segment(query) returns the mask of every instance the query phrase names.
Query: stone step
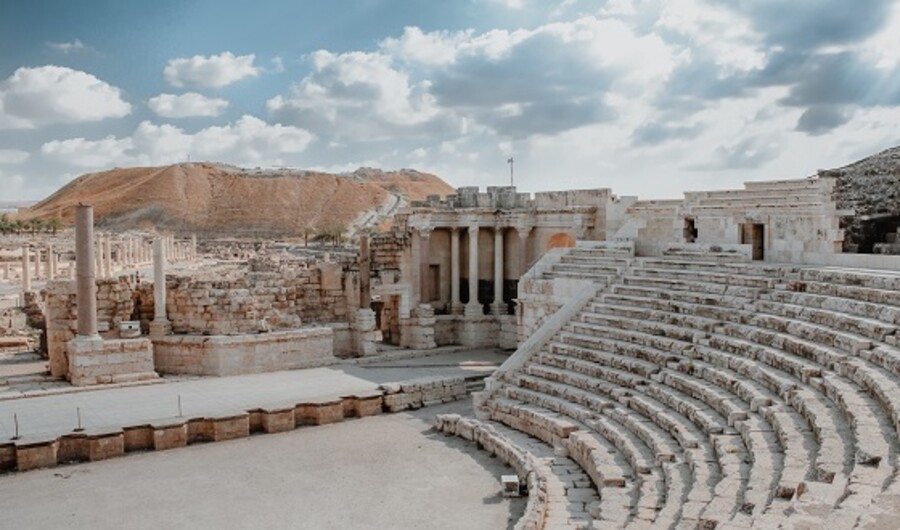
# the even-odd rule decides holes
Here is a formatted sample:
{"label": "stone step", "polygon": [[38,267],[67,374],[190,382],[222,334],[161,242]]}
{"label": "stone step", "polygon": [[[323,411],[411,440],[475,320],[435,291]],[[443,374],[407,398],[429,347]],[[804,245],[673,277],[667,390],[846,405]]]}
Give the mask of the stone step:
{"label": "stone step", "polygon": [[889,325],[900,325],[900,308],[882,304],[799,291],[788,291],[776,290],[761,295],[760,299],[792,304],[805,307],[831,311],[873,320]]}
{"label": "stone step", "polygon": [[[669,291],[685,291],[695,293],[738,296],[748,298],[754,298],[760,293],[761,289],[752,287],[736,286],[726,284],[679,278],[659,277],[648,277],[632,275],[624,275],[622,281],[621,286],[654,288]],[[618,292],[619,284],[614,291]]]}
{"label": "stone step", "polygon": [[566,345],[626,355],[645,361],[663,366],[671,362],[679,362],[682,358],[679,354],[668,353],[663,348],[669,348],[675,343],[668,343],[656,342],[662,348],[658,348],[651,344],[636,344],[626,341],[600,336],[579,334],[567,331],[563,331],[558,335],[557,340]]}
{"label": "stone step", "polygon": [[[702,276],[704,283],[719,283],[731,286],[740,286],[754,288],[774,288],[777,279],[765,276],[755,276],[744,273],[722,272],[710,270],[704,270]],[[635,276],[671,280],[683,279],[694,280],[698,279],[698,271],[694,270],[663,269],[644,267],[631,269],[631,274]]]}
{"label": "stone step", "polygon": [[851,287],[860,287],[869,289],[893,291],[900,290],[900,274],[894,271],[881,270],[877,271],[847,268],[828,267],[820,268],[805,268],[800,271],[800,280],[806,281],[820,282],[835,285],[841,285]]}
{"label": "stone step", "polygon": [[771,315],[799,321],[803,321],[822,326],[839,331],[848,332],[868,339],[882,341],[887,336],[895,333],[897,329],[896,325],[875,319],[857,316],[851,314],[797,304],[761,299],[756,302],[756,306],[760,311]]}
{"label": "stone step", "polygon": [[845,285],[820,281],[801,280],[789,283],[792,290],[835,297],[844,299],[855,300],[898,307],[900,307],[900,290],[896,290],[881,288],[864,287],[853,285]]}
{"label": "stone step", "polygon": [[660,370],[660,366],[655,364],[625,356],[591,349],[578,347],[556,342],[549,343],[545,353],[560,355],[615,368],[628,371],[637,375],[648,378]]}

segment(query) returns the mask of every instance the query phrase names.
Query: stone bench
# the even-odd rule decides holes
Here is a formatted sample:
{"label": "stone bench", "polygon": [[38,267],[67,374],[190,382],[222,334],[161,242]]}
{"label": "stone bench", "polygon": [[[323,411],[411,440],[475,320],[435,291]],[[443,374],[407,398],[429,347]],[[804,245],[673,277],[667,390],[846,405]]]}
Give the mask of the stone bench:
{"label": "stone bench", "polygon": [[829,295],[806,292],[785,290],[777,290],[761,295],[761,299],[793,304],[809,308],[813,308],[835,312],[850,316],[854,315],[862,318],[884,323],[889,326],[900,324],[900,308],[888,305],[860,300],[843,298]]}
{"label": "stone bench", "polygon": [[900,291],[900,274],[892,273],[888,271],[867,271],[852,269],[828,268],[807,268],[800,271],[800,279],[806,281],[824,282],[830,284],[840,284],[848,286],[856,286],[873,289],[893,291]]}
{"label": "stone bench", "polygon": [[618,369],[625,370],[640,376],[648,378],[660,370],[660,366],[657,364],[613,353],[574,346],[554,341],[548,345],[546,353],[561,355]]}
{"label": "stone bench", "polygon": [[[718,283],[731,286],[739,286],[753,288],[771,288],[775,286],[776,280],[766,276],[757,276],[744,273],[722,272],[711,270],[704,270],[702,276],[704,283]],[[699,271],[690,269],[660,269],[645,267],[639,268],[634,268],[631,272],[634,276],[675,280],[680,279],[696,279]]]}

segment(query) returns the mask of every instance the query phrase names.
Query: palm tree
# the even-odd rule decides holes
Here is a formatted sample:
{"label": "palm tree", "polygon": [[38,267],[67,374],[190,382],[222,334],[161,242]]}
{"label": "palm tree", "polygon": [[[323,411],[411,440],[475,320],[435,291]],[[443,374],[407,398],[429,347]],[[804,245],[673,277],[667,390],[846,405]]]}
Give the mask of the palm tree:
{"label": "palm tree", "polygon": [[61,219],[55,217],[48,220],[46,224],[49,231],[54,235],[56,235],[59,229],[62,225]]}

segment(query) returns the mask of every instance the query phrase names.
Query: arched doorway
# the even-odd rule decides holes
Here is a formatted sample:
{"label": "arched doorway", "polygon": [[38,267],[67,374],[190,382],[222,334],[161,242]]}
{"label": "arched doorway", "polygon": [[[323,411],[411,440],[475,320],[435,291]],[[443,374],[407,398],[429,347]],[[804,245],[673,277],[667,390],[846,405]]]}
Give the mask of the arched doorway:
{"label": "arched doorway", "polygon": [[576,243],[574,238],[568,234],[564,233],[557,233],[552,236],[549,240],[547,246],[547,250],[555,248],[567,248],[574,247]]}

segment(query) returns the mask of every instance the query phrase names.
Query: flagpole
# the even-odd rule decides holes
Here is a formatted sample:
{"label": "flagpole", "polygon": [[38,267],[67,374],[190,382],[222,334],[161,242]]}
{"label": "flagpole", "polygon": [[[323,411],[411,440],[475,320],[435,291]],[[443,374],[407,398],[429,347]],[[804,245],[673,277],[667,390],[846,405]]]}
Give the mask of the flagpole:
{"label": "flagpole", "polygon": [[510,166],[510,187],[514,186],[514,159],[512,156],[508,158],[508,162]]}

